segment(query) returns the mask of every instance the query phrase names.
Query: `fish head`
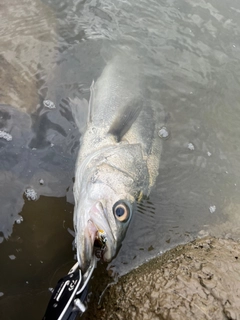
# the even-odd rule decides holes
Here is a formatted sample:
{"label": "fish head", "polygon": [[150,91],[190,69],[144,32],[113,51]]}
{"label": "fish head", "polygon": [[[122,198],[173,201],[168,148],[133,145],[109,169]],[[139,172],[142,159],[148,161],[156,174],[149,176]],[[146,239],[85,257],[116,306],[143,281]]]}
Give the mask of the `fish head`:
{"label": "fish head", "polygon": [[[79,193],[75,192],[75,203],[74,219],[75,233],[75,237],[78,261],[80,266],[83,271],[87,269],[91,261],[93,255],[97,250],[99,256],[105,261],[111,261],[116,254],[120,247],[124,238],[132,216],[135,200],[129,191],[129,180],[127,176],[111,173],[105,173],[104,178],[98,177],[97,182],[90,178],[86,184],[81,186],[81,190]],[[77,184],[75,181],[75,191],[77,188]],[[78,195],[76,200],[76,193]]]}

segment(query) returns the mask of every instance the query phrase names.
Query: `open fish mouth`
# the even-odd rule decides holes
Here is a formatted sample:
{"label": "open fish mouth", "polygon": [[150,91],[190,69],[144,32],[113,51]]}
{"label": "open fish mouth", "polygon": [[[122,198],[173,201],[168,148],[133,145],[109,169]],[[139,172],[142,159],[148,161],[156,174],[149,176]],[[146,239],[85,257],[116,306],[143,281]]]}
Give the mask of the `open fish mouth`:
{"label": "open fish mouth", "polygon": [[105,216],[103,206],[101,202],[97,202],[91,209],[90,214],[90,218],[88,222],[88,232],[89,232],[93,249],[97,255],[98,258],[102,258],[105,261],[109,261],[110,255],[114,248],[114,239],[111,228],[108,221]]}
{"label": "open fish mouth", "polygon": [[92,220],[88,220],[88,233],[90,237],[91,241],[90,240],[91,244],[90,243],[92,253],[96,255],[96,257],[105,261],[108,261],[107,254],[110,250],[110,246],[111,246],[110,242],[111,242],[109,237],[108,237],[106,232],[98,227]]}
{"label": "open fish mouth", "polygon": [[97,234],[95,239],[93,249],[94,247],[94,252],[97,258],[103,259],[105,253],[107,249],[107,238],[106,233],[102,230],[98,230]]}
{"label": "open fish mouth", "polygon": [[[102,260],[107,262],[110,261],[115,254],[116,250],[116,242],[110,225],[108,221],[105,216],[101,203],[95,203],[92,207],[88,212],[86,221],[85,219],[78,221],[79,228],[76,232],[76,238],[77,254],[79,265],[84,272],[88,267],[92,259],[93,255]],[[84,214],[82,217],[84,218]],[[85,227],[83,228],[83,224]]]}

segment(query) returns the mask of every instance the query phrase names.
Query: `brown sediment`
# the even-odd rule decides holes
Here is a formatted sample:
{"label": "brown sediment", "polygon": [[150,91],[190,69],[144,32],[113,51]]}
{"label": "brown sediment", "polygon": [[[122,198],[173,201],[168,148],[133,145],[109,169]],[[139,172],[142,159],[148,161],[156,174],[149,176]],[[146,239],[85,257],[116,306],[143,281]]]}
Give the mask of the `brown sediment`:
{"label": "brown sediment", "polygon": [[107,289],[100,307],[90,307],[84,319],[147,319],[176,320],[199,319],[203,320],[240,319],[240,243],[229,239],[208,238],[197,240],[185,245],[181,245],[152,260],[120,278],[117,284],[113,285]]}

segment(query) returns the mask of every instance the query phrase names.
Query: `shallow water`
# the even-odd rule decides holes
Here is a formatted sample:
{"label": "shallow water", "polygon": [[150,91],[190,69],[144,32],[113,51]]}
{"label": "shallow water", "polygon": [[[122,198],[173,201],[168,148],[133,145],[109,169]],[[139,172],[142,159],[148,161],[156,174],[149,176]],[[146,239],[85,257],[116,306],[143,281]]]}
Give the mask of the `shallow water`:
{"label": "shallow water", "polygon": [[[240,160],[240,92],[239,88],[240,64],[240,5],[238,1],[186,1],[74,1],[4,0],[0,6],[0,105],[0,129],[13,135],[11,142],[0,138],[0,179],[2,187],[0,225],[1,236],[0,253],[1,260],[0,277],[0,316],[4,319],[19,319],[33,318],[44,312],[50,294],[48,290],[73,264],[72,238],[68,229],[72,229],[72,216],[73,206],[72,187],[74,175],[74,165],[79,145],[79,135],[68,107],[68,97],[89,97],[89,87],[93,79],[97,79],[114,47],[125,45],[133,47],[144,60],[144,70],[152,104],[164,112],[164,125],[169,133],[168,139],[162,140],[163,149],[158,179],[149,199],[144,199],[133,219],[121,250],[108,268],[115,273],[123,274],[150,258],[174,246],[210,232],[215,235],[230,234],[236,238],[240,236],[239,207]],[[29,187],[34,189],[39,197],[38,201],[28,201],[23,192]],[[56,108],[46,108],[46,100],[53,102]]]}

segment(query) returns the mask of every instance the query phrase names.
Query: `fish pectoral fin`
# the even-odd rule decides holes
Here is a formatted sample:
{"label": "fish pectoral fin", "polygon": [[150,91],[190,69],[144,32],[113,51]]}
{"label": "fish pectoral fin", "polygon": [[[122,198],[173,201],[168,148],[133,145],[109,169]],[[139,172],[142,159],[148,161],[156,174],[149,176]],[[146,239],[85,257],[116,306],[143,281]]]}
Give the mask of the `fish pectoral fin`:
{"label": "fish pectoral fin", "polygon": [[143,106],[143,102],[140,100],[136,100],[131,102],[132,103],[125,106],[117,115],[115,119],[108,132],[110,134],[114,135],[117,141],[120,142],[125,134],[128,132],[134,122],[135,122],[141,111]]}
{"label": "fish pectoral fin", "polygon": [[70,107],[72,112],[73,117],[78,128],[80,133],[83,134],[86,129],[89,117],[89,105],[87,100],[85,99],[81,99],[77,97],[73,98],[74,99],[69,98],[70,103]]}

